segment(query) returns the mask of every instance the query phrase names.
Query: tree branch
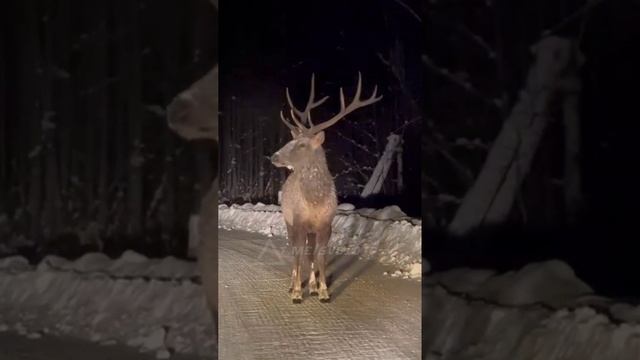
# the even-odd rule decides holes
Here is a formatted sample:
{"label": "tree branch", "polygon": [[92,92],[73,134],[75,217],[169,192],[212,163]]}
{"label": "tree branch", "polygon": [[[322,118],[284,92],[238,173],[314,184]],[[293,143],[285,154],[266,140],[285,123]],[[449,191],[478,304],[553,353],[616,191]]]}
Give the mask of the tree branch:
{"label": "tree branch", "polygon": [[394,0],[398,5],[402,7],[410,13],[418,22],[422,22],[422,20],[420,16],[412,9],[405,3],[401,0]]}
{"label": "tree branch", "polygon": [[471,39],[479,46],[487,52],[487,56],[491,59],[496,59],[496,53],[492,47],[481,37],[473,32],[462,24],[457,24],[459,31]]}
{"label": "tree branch", "polygon": [[471,83],[465,81],[458,78],[454,75],[448,70],[440,67],[433,62],[428,56],[429,55],[424,54],[422,58],[425,65],[434,71],[465,90],[469,93],[475,96],[484,102],[488,106],[497,108],[498,110],[502,110],[502,105],[500,101],[496,101],[485,97],[483,93],[471,85]]}

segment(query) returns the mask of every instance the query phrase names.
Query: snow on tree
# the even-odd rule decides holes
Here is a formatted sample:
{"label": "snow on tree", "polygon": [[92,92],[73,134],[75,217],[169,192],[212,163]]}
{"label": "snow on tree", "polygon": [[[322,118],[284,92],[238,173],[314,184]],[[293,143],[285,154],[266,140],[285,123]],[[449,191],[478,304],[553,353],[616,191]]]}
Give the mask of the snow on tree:
{"label": "snow on tree", "polygon": [[395,134],[390,134],[387,139],[388,141],[386,147],[375,168],[369,180],[365,186],[360,196],[362,197],[366,197],[370,195],[379,193],[386,178],[395,155],[399,152],[401,152],[401,137]]}
{"label": "snow on tree", "polygon": [[550,35],[530,48],[535,58],[528,74],[527,80],[517,102],[506,120],[487,157],[486,161],[475,182],[469,190],[448,229],[453,235],[463,235],[482,224],[500,224],[505,221],[512,208],[521,184],[528,173],[541,138],[550,120],[549,107],[550,101],[557,95],[563,74],[576,55],[572,40]]}

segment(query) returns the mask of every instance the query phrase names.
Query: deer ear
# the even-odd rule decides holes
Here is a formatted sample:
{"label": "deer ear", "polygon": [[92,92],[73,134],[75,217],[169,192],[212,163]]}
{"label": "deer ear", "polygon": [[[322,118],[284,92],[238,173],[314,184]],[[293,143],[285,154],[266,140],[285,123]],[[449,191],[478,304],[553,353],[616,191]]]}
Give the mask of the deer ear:
{"label": "deer ear", "polygon": [[313,148],[317,148],[321,146],[323,143],[325,138],[324,133],[324,131],[321,131],[313,136],[311,140],[311,145],[312,143]]}
{"label": "deer ear", "polygon": [[292,131],[290,131],[292,138],[294,139],[298,137],[298,134],[296,132]]}

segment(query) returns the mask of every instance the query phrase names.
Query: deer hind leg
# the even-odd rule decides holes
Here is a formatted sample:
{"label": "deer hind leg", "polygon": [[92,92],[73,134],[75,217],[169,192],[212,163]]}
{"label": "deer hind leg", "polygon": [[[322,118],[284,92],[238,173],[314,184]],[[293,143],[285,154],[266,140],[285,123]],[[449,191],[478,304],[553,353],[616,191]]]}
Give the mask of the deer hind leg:
{"label": "deer hind leg", "polygon": [[328,244],[331,233],[331,227],[327,225],[327,227],[318,232],[318,236],[316,244],[315,255],[315,264],[317,265],[319,273],[318,280],[318,297],[321,302],[329,302],[330,296],[328,288],[326,282],[326,260]]}
{"label": "deer hind leg", "polygon": [[318,295],[318,285],[316,277],[316,273],[314,257],[315,257],[316,238],[314,233],[310,233],[307,238],[307,248],[305,249],[307,256],[308,262],[310,267],[309,284],[308,289],[309,287],[309,295]]}

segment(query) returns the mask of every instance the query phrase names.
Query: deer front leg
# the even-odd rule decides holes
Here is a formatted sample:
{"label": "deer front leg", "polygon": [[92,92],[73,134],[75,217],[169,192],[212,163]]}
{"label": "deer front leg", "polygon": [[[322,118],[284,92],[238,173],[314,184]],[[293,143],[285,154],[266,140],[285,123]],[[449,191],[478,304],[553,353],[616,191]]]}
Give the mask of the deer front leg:
{"label": "deer front leg", "polygon": [[318,286],[316,276],[316,270],[314,265],[315,261],[314,259],[315,255],[315,249],[316,239],[314,233],[308,235],[307,241],[307,245],[306,249],[305,249],[310,270],[308,289],[309,291],[309,295],[318,295]]}
{"label": "deer front leg", "polygon": [[329,302],[330,296],[326,282],[326,259],[328,244],[331,233],[331,227],[327,225],[327,227],[317,234],[319,235],[317,241],[315,255],[315,264],[317,265],[319,273],[318,281],[319,283],[318,293],[318,297],[321,302]]}
{"label": "deer front leg", "polygon": [[292,279],[292,283],[291,298],[293,303],[297,304],[302,302],[302,292],[301,269],[301,262],[303,254],[304,246],[295,245],[293,248],[293,256]]}
{"label": "deer front leg", "polygon": [[293,253],[292,270],[291,291],[290,295],[293,303],[302,303],[302,292],[301,269],[301,265],[305,243],[306,234],[305,234],[295,226],[291,226],[288,233],[290,238],[291,248]]}
{"label": "deer front leg", "polygon": [[296,271],[295,267],[292,267],[291,280],[290,288],[289,289],[289,293],[291,293],[292,292],[294,287],[295,271]]}

